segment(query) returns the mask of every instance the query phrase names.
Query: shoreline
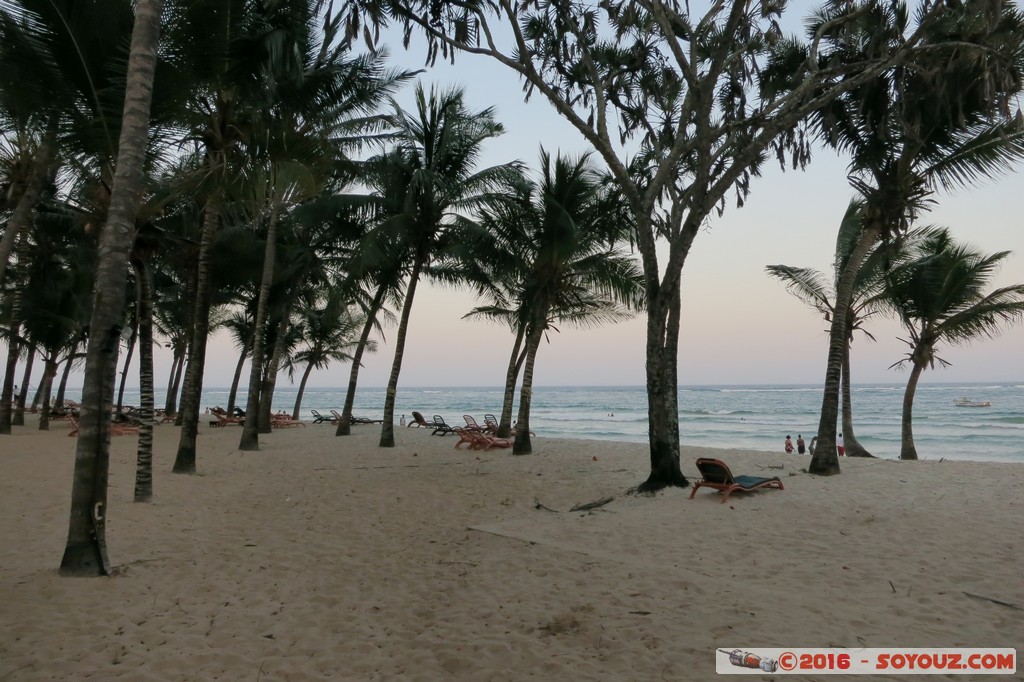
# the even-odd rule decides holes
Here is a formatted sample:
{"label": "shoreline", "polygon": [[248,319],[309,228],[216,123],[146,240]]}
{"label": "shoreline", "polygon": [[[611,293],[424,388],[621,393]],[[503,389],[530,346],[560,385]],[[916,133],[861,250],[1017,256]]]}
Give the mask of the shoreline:
{"label": "shoreline", "polygon": [[[105,680],[282,679],[444,679],[705,680],[714,675],[715,648],[782,647],[1019,646],[1024,630],[1018,611],[969,594],[1024,606],[1018,521],[1024,506],[1024,469],[1007,463],[866,460],[848,459],[841,475],[824,478],[801,473],[804,457],[782,453],[683,447],[683,473],[693,478],[696,456],[720,457],[739,475],[780,475],[786,490],[735,494],[724,504],[709,490],[669,489],[648,497],[624,494],[646,477],[648,456],[644,445],[537,437],[533,456],[453,448],[455,440],[418,429],[396,430],[397,447],[378,449],[376,428],[337,439],[329,426],[315,425],[261,434],[259,452],[237,452],[238,429],[201,427],[196,476],[170,474],[178,428],[164,424],[155,429],[153,503],[133,504],[135,439],[117,436],[112,441],[107,534],[114,578],[65,579],[56,575],[66,533],[75,447],[61,425],[49,432],[24,431],[3,439],[0,539],[10,549],[0,567],[1,624],[9,636],[0,645],[0,679],[100,678]],[[569,512],[572,506],[611,496],[613,501],[589,512]]]}

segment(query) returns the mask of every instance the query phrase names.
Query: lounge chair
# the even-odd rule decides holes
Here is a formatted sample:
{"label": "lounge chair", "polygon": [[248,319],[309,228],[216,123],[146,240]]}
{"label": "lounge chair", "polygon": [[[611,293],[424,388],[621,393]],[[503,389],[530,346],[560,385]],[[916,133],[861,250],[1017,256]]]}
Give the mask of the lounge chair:
{"label": "lounge chair", "polygon": [[423,427],[434,428],[434,423],[426,421],[422,414],[416,411],[412,411],[412,418],[407,425],[407,427]]}
{"label": "lounge chair", "polygon": [[436,434],[446,435],[454,432],[453,428],[446,424],[445,420],[439,415],[433,415],[433,427],[434,429],[430,435],[438,435]]}
{"label": "lounge chair", "polygon": [[[109,425],[109,432],[111,436],[115,436],[133,434],[139,433],[139,427],[133,426],[128,426],[116,423],[112,421]],[[75,437],[79,435],[80,425],[77,417],[69,414],[68,418],[72,425],[72,430],[68,433],[69,437]]]}
{"label": "lounge chair", "polygon": [[688,499],[693,499],[698,489],[702,487],[708,487],[723,492],[721,502],[725,503],[731,494],[736,491],[747,492],[762,488],[775,488],[780,490],[784,489],[782,482],[778,477],[733,476],[727,465],[720,460],[707,458],[697,458],[696,465],[703,479],[695,484]]}
{"label": "lounge chair", "polygon": [[271,415],[270,422],[272,428],[286,428],[299,426],[306,427],[305,423],[300,420],[292,419],[289,414],[281,412]]}
{"label": "lounge chair", "polygon": [[478,424],[473,416],[468,414],[463,416],[466,423],[465,428],[474,431],[484,431],[486,428]]}
{"label": "lounge chair", "polygon": [[318,424],[326,422],[329,423],[337,423],[338,418],[333,416],[329,417],[321,414],[316,410],[314,409],[310,411],[313,417],[313,423]]}
{"label": "lounge chair", "polygon": [[224,409],[218,406],[215,407],[210,409],[210,413],[216,418],[216,421],[210,421],[210,425],[216,427],[222,427],[234,424],[239,425],[244,425],[244,418],[230,417]]}

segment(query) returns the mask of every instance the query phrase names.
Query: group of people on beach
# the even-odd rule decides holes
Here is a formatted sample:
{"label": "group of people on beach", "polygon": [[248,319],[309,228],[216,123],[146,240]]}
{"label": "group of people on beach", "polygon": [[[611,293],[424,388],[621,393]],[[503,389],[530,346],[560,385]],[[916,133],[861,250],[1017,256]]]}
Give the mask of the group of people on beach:
{"label": "group of people on beach", "polygon": [[[798,434],[796,445],[797,454],[805,454],[806,450],[805,442],[801,434]],[[784,445],[785,452],[790,455],[794,450],[794,444],[790,435],[787,434]]]}
{"label": "group of people on beach", "polygon": [[[796,442],[796,449],[797,453],[802,455],[808,452],[802,434],[798,434]],[[839,456],[845,456],[845,451],[843,434],[839,433],[837,437],[837,452]],[[790,435],[786,434],[784,445],[785,452],[790,455],[794,450],[794,444]],[[814,445],[817,439],[816,437],[812,439],[810,451],[813,454]]]}

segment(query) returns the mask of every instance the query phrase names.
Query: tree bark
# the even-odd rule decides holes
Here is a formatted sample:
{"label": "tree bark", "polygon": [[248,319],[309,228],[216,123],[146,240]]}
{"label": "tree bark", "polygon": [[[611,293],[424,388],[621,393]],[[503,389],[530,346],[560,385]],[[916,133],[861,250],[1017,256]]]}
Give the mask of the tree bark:
{"label": "tree bark", "polygon": [[222,200],[222,188],[214,186],[206,207],[198,257],[193,328],[185,377],[185,389],[182,394],[180,415],[181,429],[178,448],[172,472],[191,474],[196,473],[196,442],[198,433],[199,413],[202,391],[206,349],[208,337],[211,295],[210,266],[210,254],[215,234],[219,226]]}
{"label": "tree bark", "polygon": [[52,384],[59,366],[54,354],[45,356],[43,380],[39,390],[41,397],[42,403],[40,407],[40,416],[38,424],[38,430],[49,430],[49,426],[51,409],[51,402]]}
{"label": "tree bark", "polygon": [[309,362],[306,367],[301,378],[297,392],[291,418],[294,420],[298,420],[305,386],[313,368],[313,363]]}
{"label": "tree bark", "polygon": [[[846,456],[855,457],[874,457],[855,437],[852,413],[852,383],[850,371],[850,341],[848,337],[843,363],[842,376],[842,421]],[[849,331],[849,319],[847,328]]]}
{"label": "tree bark", "polygon": [[264,345],[266,337],[264,330],[267,324],[268,309],[276,259],[276,240],[278,217],[280,209],[280,203],[274,199],[268,224],[262,273],[256,311],[252,349],[252,357],[246,406],[246,418],[243,425],[239,446],[240,451],[259,450],[259,434],[262,424],[255,419],[260,413],[260,394],[263,387],[261,372],[264,366]]}
{"label": "tree bark", "polygon": [[914,442],[912,428],[912,413],[916,390],[920,378],[925,366],[915,363],[911,371],[903,400],[901,430],[901,460],[918,460],[918,455]]}
{"label": "tree bark", "polygon": [[233,415],[237,399],[237,393],[239,384],[245,361],[248,356],[251,345],[253,339],[250,338],[250,343],[240,351],[239,358],[233,376],[231,387],[229,393],[226,409],[229,415]]}
{"label": "tree bark", "polygon": [[139,430],[134,498],[134,502],[150,502],[153,496],[152,463],[154,416],[153,339],[153,325],[152,318],[153,306],[151,272],[147,264],[142,259],[136,259],[133,264],[138,285],[138,317],[140,404],[142,423]]}
{"label": "tree bark", "polygon": [[[523,455],[532,453],[532,444],[530,430],[530,412],[532,401],[532,381],[534,372],[536,356],[542,339],[545,327],[543,321],[534,321],[526,341],[526,358],[523,367],[523,377],[520,392],[520,399],[512,455]],[[545,310],[542,319],[546,319],[547,311]]]}
{"label": "tree bark", "polygon": [[128,63],[124,113],[118,148],[118,156],[107,221],[101,235],[83,385],[79,435],[77,442],[68,536],[60,568],[61,575],[82,576],[108,575],[110,571],[105,534],[111,408],[125,294],[125,285],[129,254],[135,237],[135,220],[141,195],[145,153],[148,143],[149,114],[163,0],[138,0]]}
{"label": "tree bark", "polygon": [[424,256],[418,255],[411,272],[404,302],[399,326],[396,334],[395,347],[395,353],[387,387],[383,415],[383,420],[379,447],[395,447],[394,420],[394,410],[397,394],[397,388],[404,352],[404,348],[411,311],[419,277],[426,260]]}
{"label": "tree bark", "polygon": [[647,325],[646,366],[646,382],[649,410],[649,437],[651,470],[648,478],[636,488],[638,492],[651,492],[670,486],[685,487],[690,484],[680,469],[678,386],[678,336],[680,320],[681,294],[677,283],[666,287],[662,285],[654,296],[648,295],[649,304]]}
{"label": "tree bark", "polygon": [[7,360],[2,389],[0,393],[0,434],[12,434],[12,407],[15,399],[14,392],[14,381],[21,348],[19,337],[21,322],[21,290],[16,290],[13,295],[9,326],[10,332],[7,341],[8,347]]}
{"label": "tree bark", "polygon": [[12,420],[12,425],[23,426],[25,408],[34,361],[36,353],[36,349],[33,345],[29,350],[23,375],[19,394],[17,397],[16,405]]}
{"label": "tree bark", "polygon": [[382,284],[378,288],[367,314],[366,320],[357,346],[352,361],[346,397],[342,413],[342,417],[337,426],[335,436],[346,436],[351,434],[351,421],[358,381],[358,377],[361,366],[361,359],[364,353],[377,316],[382,306],[388,287]]}
{"label": "tree bark", "polygon": [[289,301],[284,308],[278,327],[273,350],[267,364],[261,388],[259,416],[259,428],[261,433],[270,433],[272,429],[272,407],[280,363],[280,359],[284,354],[287,333],[290,323],[291,301]]}
{"label": "tree bark", "polygon": [[[64,407],[67,386],[73,367],[73,362],[81,356],[72,349],[65,361],[65,366],[58,386],[58,390],[52,408],[64,413],[65,405]],[[78,346],[76,341],[75,347]]]}
{"label": "tree bark", "polygon": [[517,331],[516,339],[513,346],[506,372],[506,377],[503,396],[502,409],[499,420],[496,436],[506,438],[511,434],[511,418],[514,407],[515,386],[521,369],[526,358],[526,354],[522,348],[525,335],[525,329],[520,325]]}
{"label": "tree bark", "polygon": [[[123,396],[136,344],[138,340],[139,310],[139,303],[137,299],[135,309],[131,322],[132,326],[131,334],[128,344],[118,389],[118,394],[116,404],[116,414],[120,415],[123,410]],[[136,282],[136,298],[138,298],[138,290],[139,286]]]}
{"label": "tree bark", "polygon": [[175,347],[170,373],[168,379],[168,388],[165,403],[165,415],[176,415],[177,411],[177,398],[185,362],[184,350],[180,351]]}
{"label": "tree bark", "polygon": [[821,475],[833,475],[841,473],[836,445],[836,428],[839,415],[840,387],[844,355],[848,340],[846,322],[853,295],[856,278],[863,263],[881,235],[881,224],[877,221],[872,221],[861,234],[844,268],[837,284],[834,308],[830,328],[829,345],[822,403],[816,444],[808,469],[809,473]]}

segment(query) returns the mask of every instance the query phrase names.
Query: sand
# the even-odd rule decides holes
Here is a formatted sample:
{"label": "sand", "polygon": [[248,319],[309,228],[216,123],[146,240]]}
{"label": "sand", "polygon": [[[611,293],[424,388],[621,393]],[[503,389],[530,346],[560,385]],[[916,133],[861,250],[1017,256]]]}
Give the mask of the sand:
{"label": "sand", "polygon": [[[422,428],[399,428],[397,448],[378,449],[379,426],[356,426],[352,437],[336,438],[330,425],[312,425],[262,435],[260,452],[237,452],[239,428],[202,428],[197,476],[170,474],[178,434],[175,426],[157,426],[153,503],[133,504],[135,438],[113,439],[107,537],[115,577],[63,579],[57,572],[66,537],[74,448],[67,424],[55,423],[48,434],[17,426],[15,435],[1,437],[0,680],[708,680],[715,676],[715,648],[788,647],[1018,647],[1024,640],[1021,520],[1024,513],[1024,466],[970,462],[843,460],[843,475],[825,478],[803,474],[809,458],[778,453],[683,448],[683,472],[696,478],[695,457],[718,456],[737,474],[781,475],[786,490],[736,494],[724,505],[715,492],[670,489],[649,497],[625,494],[647,476],[646,445],[536,437],[531,456],[454,449],[455,437],[432,436]],[[570,512],[570,507],[610,496],[615,500],[590,512]]]}

